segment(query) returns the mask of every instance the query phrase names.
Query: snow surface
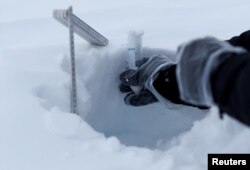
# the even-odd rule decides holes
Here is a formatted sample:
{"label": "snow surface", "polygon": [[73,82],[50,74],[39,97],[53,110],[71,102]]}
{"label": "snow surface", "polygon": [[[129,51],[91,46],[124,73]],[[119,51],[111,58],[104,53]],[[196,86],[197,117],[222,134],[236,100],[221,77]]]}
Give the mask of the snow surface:
{"label": "snow surface", "polygon": [[[192,0],[187,1],[181,0],[128,0],[124,1],[114,0],[71,0],[46,0],[42,1],[22,0],[12,0],[6,1],[0,0],[0,104],[0,170],[25,170],[34,169],[38,170],[101,169],[115,170],[120,169],[176,169],[195,170],[206,169],[207,163],[207,153],[223,152],[228,153],[250,153],[250,129],[226,116],[223,120],[219,119],[216,108],[212,108],[208,113],[189,107],[180,107],[173,109],[166,108],[160,104],[155,104],[139,108],[128,107],[123,102],[123,95],[118,92],[118,75],[124,68],[126,53],[127,33],[131,30],[143,30],[145,34],[143,38],[143,52],[146,57],[154,54],[165,53],[165,49],[175,50],[180,43],[199,36],[212,35],[225,40],[250,28],[248,22],[250,15],[249,7],[250,2],[246,0],[237,1],[229,0],[214,1]],[[92,46],[76,36],[77,79],[80,117],[69,113],[69,80],[68,31],[52,18],[52,10],[58,8],[66,8],[72,4],[75,13],[85,21],[107,37],[110,41],[110,45],[102,48]]]}

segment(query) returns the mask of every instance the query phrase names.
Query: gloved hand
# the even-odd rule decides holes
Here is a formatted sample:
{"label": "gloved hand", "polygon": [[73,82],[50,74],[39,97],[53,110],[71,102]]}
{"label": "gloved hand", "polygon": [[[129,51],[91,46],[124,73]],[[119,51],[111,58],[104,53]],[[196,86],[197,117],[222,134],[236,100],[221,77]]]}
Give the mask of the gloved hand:
{"label": "gloved hand", "polygon": [[[165,70],[175,63],[174,62],[174,61],[168,58],[167,56],[160,55],[158,56],[152,57],[147,60],[144,60],[144,62],[139,68],[135,70],[133,69],[129,69],[121,73],[120,77],[121,83],[119,87],[121,92],[126,93],[128,93],[127,94],[124,99],[125,103],[129,105],[138,106],[146,105],[152,103],[157,102],[160,95],[156,90],[153,85],[154,80],[156,79],[159,74],[160,70]],[[134,93],[130,87],[131,86],[139,86],[143,89],[137,94]]]}

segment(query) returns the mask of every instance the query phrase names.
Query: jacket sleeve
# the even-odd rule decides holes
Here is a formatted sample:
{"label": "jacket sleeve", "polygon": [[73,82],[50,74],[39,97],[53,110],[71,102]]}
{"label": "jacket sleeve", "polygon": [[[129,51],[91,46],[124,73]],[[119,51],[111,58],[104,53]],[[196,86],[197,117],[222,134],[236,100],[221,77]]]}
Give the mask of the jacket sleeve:
{"label": "jacket sleeve", "polygon": [[229,40],[227,40],[231,45],[236,46],[242,47],[244,48],[248,51],[250,51],[250,29],[249,31],[243,32],[241,35],[233,37]]}
{"label": "jacket sleeve", "polygon": [[[214,98],[215,103],[217,104],[220,109],[220,113],[225,113],[233,117],[241,122],[246,124],[250,126],[250,52],[242,54],[236,54],[239,56],[234,56],[230,57],[223,63],[218,68],[212,75],[211,78],[212,93]],[[249,45],[244,43],[243,39],[246,40],[245,38],[240,38],[241,40],[233,38],[233,42],[239,43],[241,47],[249,48]],[[231,55],[236,55],[235,53]]]}
{"label": "jacket sleeve", "polygon": [[197,39],[187,43],[180,47],[177,56],[179,57],[179,61],[177,65],[177,80],[180,91],[181,99],[196,104],[207,104],[205,105],[216,104],[219,108],[221,113],[225,113],[245,124],[250,126],[250,31],[246,31],[239,36],[234,37],[226,42],[221,41],[217,39],[208,37]]}
{"label": "jacket sleeve", "polygon": [[[213,74],[211,78],[212,90],[213,96],[215,101],[218,105],[220,109],[221,113],[225,113],[235,118],[241,122],[250,125],[250,104],[249,106],[250,98],[250,40],[250,30],[245,32],[244,32],[238,36],[233,37],[229,40],[227,40],[231,45],[235,46],[242,47],[249,52],[244,54],[240,54],[231,57],[220,66]],[[231,55],[236,55],[235,53]]]}

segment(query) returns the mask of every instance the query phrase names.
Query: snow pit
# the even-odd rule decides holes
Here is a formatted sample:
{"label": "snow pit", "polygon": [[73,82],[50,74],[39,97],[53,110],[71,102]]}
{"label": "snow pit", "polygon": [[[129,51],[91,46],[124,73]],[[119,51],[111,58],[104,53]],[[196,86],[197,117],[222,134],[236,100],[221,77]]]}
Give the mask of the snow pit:
{"label": "snow pit", "polygon": [[[125,105],[123,101],[124,94],[120,93],[118,88],[119,82],[119,73],[126,68],[126,58],[127,54],[123,47],[117,48],[109,48],[81,47],[84,53],[78,53],[76,58],[77,68],[77,80],[78,102],[78,107],[81,117],[91,126],[97,131],[102,133],[107,137],[116,137],[122,143],[128,146],[133,146],[144,147],[152,149],[159,149],[174,138],[178,136],[182,133],[189,130],[192,126],[194,121],[202,119],[205,115],[206,112],[192,107],[180,107],[180,106],[169,109],[165,106],[159,103],[149,105],[142,107],[134,107]],[[69,85],[70,79],[63,84],[41,85],[35,90],[38,97],[42,98],[41,103],[45,109],[50,110],[55,107],[64,112],[69,112],[70,105],[69,94]],[[162,54],[168,54],[168,51],[160,49],[143,48],[143,55],[146,57]],[[69,76],[70,62],[67,56],[65,56],[61,63],[62,70]]]}

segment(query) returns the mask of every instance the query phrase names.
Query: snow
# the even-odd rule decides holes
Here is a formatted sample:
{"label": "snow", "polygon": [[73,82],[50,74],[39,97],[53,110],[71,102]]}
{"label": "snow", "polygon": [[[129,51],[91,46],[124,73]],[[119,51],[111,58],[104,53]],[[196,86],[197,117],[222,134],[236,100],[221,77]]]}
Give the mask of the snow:
{"label": "snow", "polygon": [[[130,30],[143,30],[143,54],[147,57],[155,54],[166,53],[165,49],[175,50],[179,44],[196,37],[208,35],[212,35],[224,40],[249,29],[248,19],[250,15],[248,8],[249,4],[247,0],[238,1],[228,0],[217,1],[179,0],[136,0],[119,1],[111,0],[101,1],[97,0],[71,1],[47,0],[41,1],[21,0],[23,1],[12,0],[6,1],[0,0],[0,104],[0,170],[25,170],[34,169],[38,170],[99,169],[178,169],[190,169],[195,170],[206,169],[207,159],[207,153],[250,153],[250,148],[249,144],[250,134],[249,128],[226,116],[220,121],[216,107],[207,112],[188,107],[175,107],[170,109],[158,103],[140,108],[127,107],[123,102],[123,95],[118,92],[118,75],[125,68],[127,36]],[[68,31],[52,18],[52,10],[58,8],[67,8],[69,4],[73,5],[75,13],[86,22],[103,34],[110,40],[110,45],[102,48],[92,46],[76,36],[76,52],[78,96],[80,116],[69,113],[70,104],[69,81]]]}

